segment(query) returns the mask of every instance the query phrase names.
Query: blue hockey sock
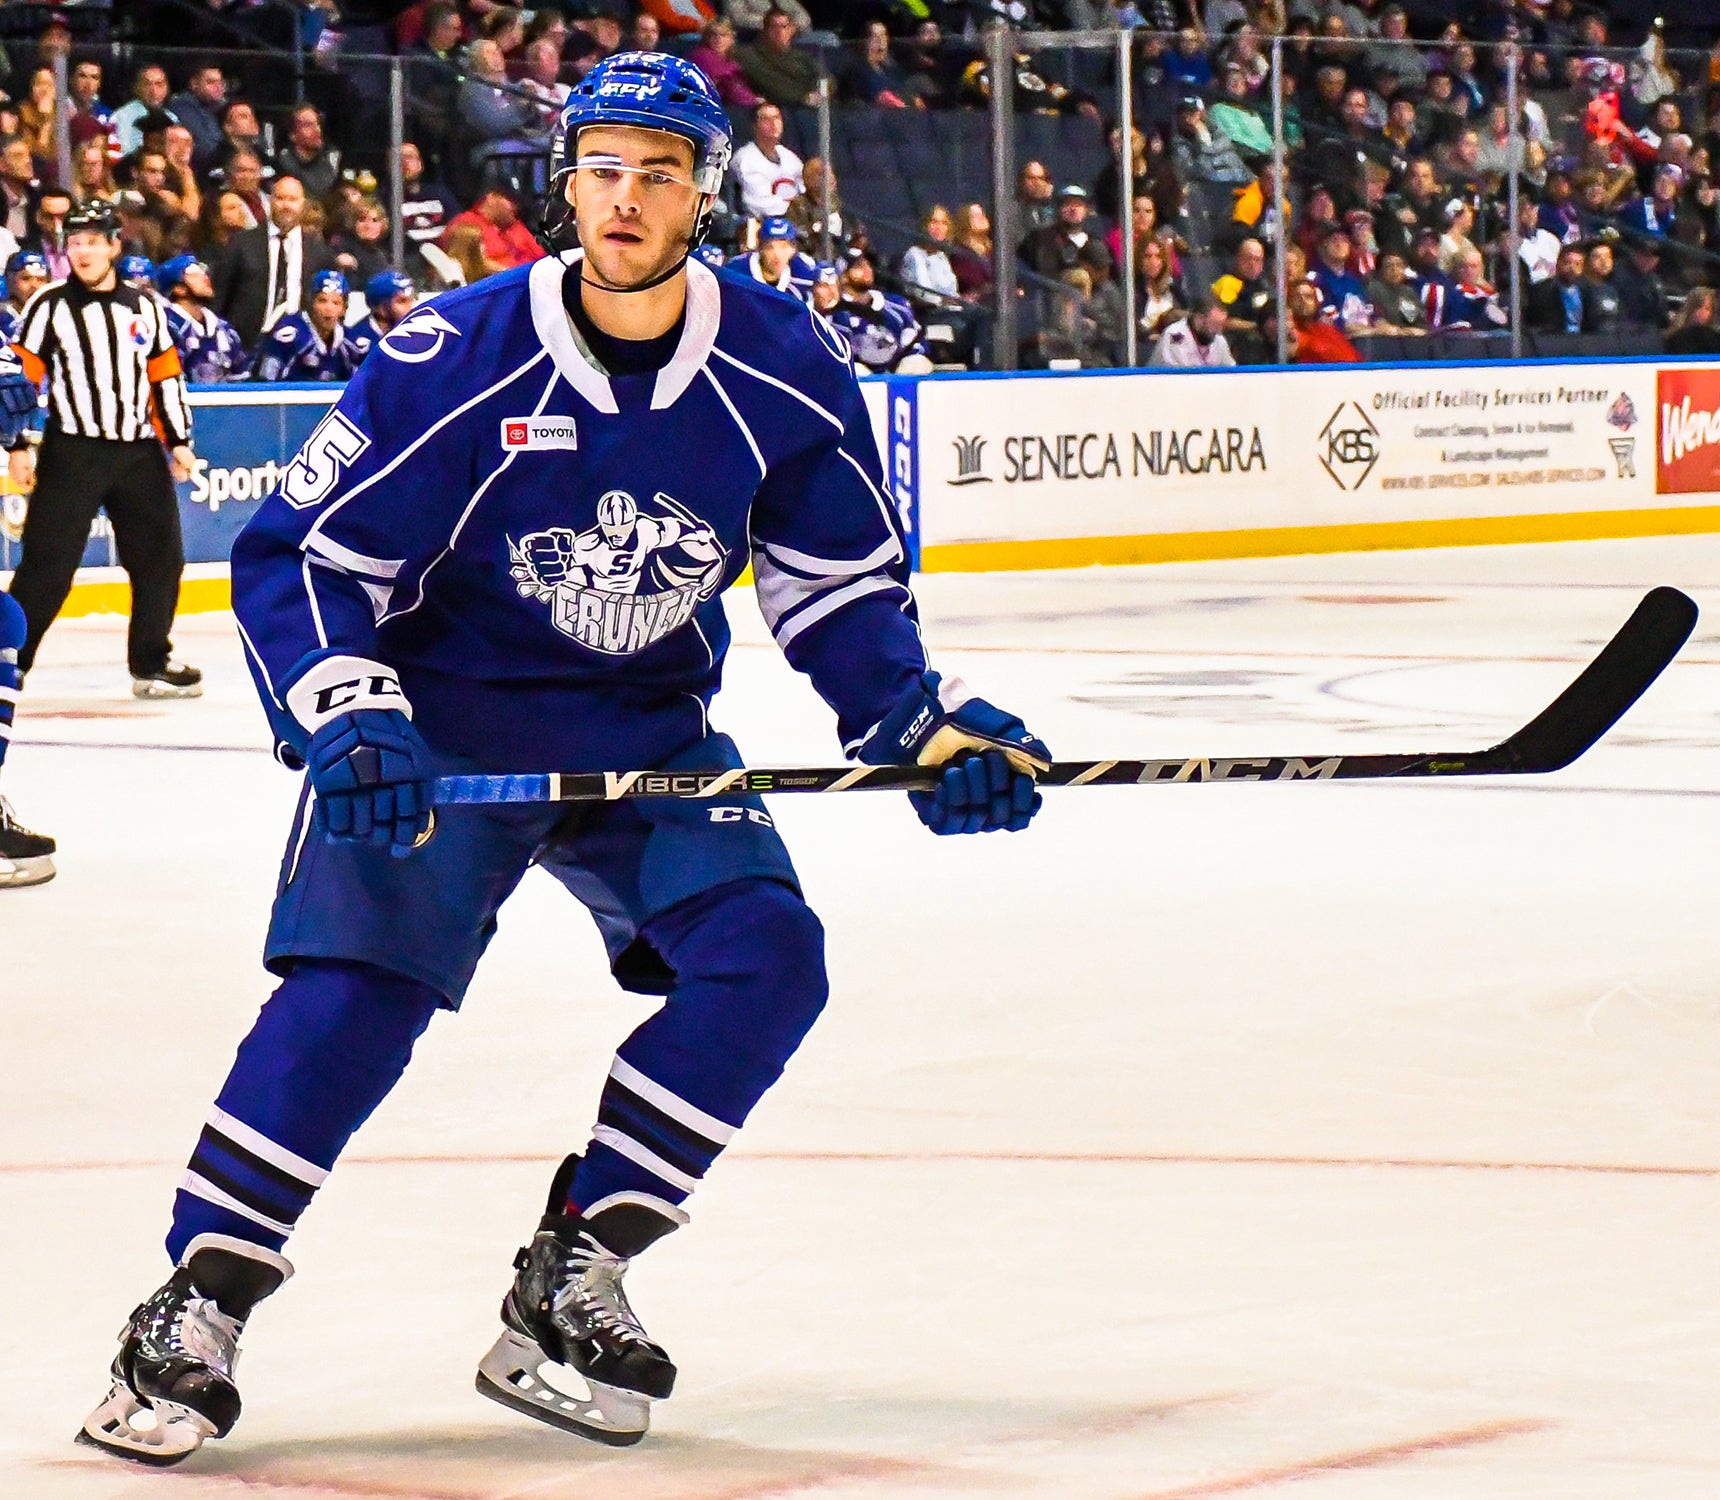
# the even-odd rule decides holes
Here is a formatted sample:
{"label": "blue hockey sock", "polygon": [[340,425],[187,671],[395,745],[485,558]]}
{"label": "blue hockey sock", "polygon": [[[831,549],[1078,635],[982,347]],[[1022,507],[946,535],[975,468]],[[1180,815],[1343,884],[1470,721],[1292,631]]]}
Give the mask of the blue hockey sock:
{"label": "blue hockey sock", "polygon": [[415,1042],[440,1004],[440,995],[423,984],[368,965],[334,960],[300,960],[264,1006],[243,1043],[197,1144],[176,1200],[167,1249],[176,1264],[192,1239],[207,1232],[228,1235],[279,1251],[346,1143],[403,1074]]}
{"label": "blue hockey sock", "polygon": [[677,975],[668,1001],[621,1046],[602,1094],[597,1126],[568,1194],[575,1213],[619,1191],[641,1192],[678,1204],[686,1198],[783,1068],[820,1013],[827,997],[821,925],[796,892],[777,881],[753,878],[733,882],[679,904],[650,922],[644,934]]}
{"label": "blue hockey sock", "polygon": [[6,593],[0,593],[0,766],[5,761],[21,684],[21,677],[18,667],[18,654],[27,636],[27,622],[22,608]]}

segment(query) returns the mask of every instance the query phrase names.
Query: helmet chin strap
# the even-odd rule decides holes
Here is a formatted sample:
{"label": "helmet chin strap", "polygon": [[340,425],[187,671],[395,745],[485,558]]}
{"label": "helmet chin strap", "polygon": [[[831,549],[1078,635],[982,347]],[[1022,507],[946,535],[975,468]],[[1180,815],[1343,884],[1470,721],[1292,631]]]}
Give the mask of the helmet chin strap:
{"label": "helmet chin strap", "polygon": [[681,272],[690,258],[690,249],[668,268],[655,276],[639,284],[622,287],[595,280],[585,274],[585,267],[591,262],[588,254],[583,257],[581,263],[581,284],[600,291],[619,295],[639,293],[650,290],[668,281]]}

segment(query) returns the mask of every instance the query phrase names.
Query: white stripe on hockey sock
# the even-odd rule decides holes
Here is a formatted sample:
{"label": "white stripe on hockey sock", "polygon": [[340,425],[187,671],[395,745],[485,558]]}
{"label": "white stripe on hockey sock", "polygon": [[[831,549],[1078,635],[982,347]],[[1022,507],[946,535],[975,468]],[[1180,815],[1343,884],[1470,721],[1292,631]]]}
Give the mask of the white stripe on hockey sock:
{"label": "white stripe on hockey sock", "polygon": [[599,1124],[593,1128],[593,1139],[620,1154],[683,1192],[690,1193],[696,1189],[698,1180],[670,1164],[638,1142],[607,1125]]}
{"label": "white stripe on hockey sock", "polygon": [[249,1207],[205,1179],[194,1171],[188,1171],[180,1186],[181,1190],[229,1211],[283,1236],[292,1234],[293,1226],[273,1220]]}
{"label": "white stripe on hockey sock", "polygon": [[8,703],[17,704],[21,698],[21,692],[18,688],[0,685],[0,703]]}
{"label": "white stripe on hockey sock", "polygon": [[671,1092],[617,1057],[609,1073],[616,1081],[673,1119],[719,1146],[727,1145],[738,1131],[737,1127],[710,1116]]}
{"label": "white stripe on hockey sock", "polygon": [[320,1187],[329,1175],[328,1170],[315,1165],[274,1142],[218,1107],[212,1107],[207,1121],[214,1128],[266,1162],[294,1176],[311,1188]]}

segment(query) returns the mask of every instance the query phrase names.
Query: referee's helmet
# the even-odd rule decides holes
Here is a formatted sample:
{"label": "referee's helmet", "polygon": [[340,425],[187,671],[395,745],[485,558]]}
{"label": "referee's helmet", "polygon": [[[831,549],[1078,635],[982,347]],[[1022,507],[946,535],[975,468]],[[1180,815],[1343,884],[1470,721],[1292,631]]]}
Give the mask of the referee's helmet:
{"label": "referee's helmet", "polygon": [[102,235],[117,242],[122,235],[118,217],[111,205],[104,200],[93,198],[73,208],[64,221],[63,230],[67,239],[79,233],[92,233]]}

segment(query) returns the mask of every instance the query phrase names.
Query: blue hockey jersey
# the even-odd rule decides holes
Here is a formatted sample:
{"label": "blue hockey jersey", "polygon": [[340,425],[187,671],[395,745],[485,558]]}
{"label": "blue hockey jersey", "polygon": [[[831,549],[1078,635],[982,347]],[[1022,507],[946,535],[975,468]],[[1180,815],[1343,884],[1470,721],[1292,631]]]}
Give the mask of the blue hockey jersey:
{"label": "blue hockey jersey", "polygon": [[194,384],[212,384],[245,379],[252,360],[232,325],[205,307],[195,318],[176,304],[168,303],[167,322],[170,334],[177,349],[187,382]]}
{"label": "blue hockey jersey", "polygon": [[255,352],[252,378],[259,381],[347,381],[360,363],[345,328],[337,324],[329,341],[325,342],[312,326],[308,312],[299,312],[280,320],[260,341]]}
{"label": "blue hockey jersey", "polygon": [[842,342],[810,311],[747,281],[689,263],[685,327],[673,358],[657,373],[610,378],[587,352],[562,304],[562,277],[578,252],[499,274],[413,311],[381,341],[236,542],[232,558],[234,609],[276,735],[295,749],[332,716],[358,706],[407,706],[434,749],[494,770],[618,769],[656,764],[703,737],[730,635],[719,594],[752,562],[760,608],[779,645],[829,703],[850,746],[873,726],[925,668],[901,527],[884,485],[871,425]]}
{"label": "blue hockey jersey", "polygon": [[911,307],[904,298],[873,289],[858,300],[845,296],[823,316],[842,334],[851,348],[854,359],[869,370],[879,372],[891,370],[905,355],[923,351],[922,332]]}
{"label": "blue hockey jersey", "polygon": [[22,328],[21,310],[13,308],[10,304],[0,304],[0,342],[9,345],[17,341]]}
{"label": "blue hockey jersey", "polygon": [[355,367],[363,363],[377,343],[385,336],[385,331],[378,326],[373,316],[368,316],[359,322],[345,327],[345,336],[351,347],[351,358]]}

